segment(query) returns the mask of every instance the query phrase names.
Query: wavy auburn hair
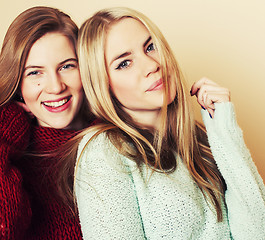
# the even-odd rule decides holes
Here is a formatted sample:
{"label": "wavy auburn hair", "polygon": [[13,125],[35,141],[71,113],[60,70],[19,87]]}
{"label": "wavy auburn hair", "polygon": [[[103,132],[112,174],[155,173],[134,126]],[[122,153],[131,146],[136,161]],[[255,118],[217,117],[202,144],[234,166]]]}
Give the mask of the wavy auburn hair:
{"label": "wavy auburn hair", "polygon": [[[190,105],[184,85],[183,78],[172,51],[164,37],[157,27],[144,15],[134,10],[126,8],[110,8],[98,12],[84,22],[80,29],[78,44],[78,53],[81,77],[85,93],[90,105],[92,111],[98,118],[102,120],[102,124],[87,129],[70,141],[65,149],[71,147],[72,153],[76,151],[78,144],[83,136],[90,131],[96,131],[95,136],[102,132],[106,132],[108,137],[116,147],[120,153],[134,160],[138,165],[145,164],[154,171],[162,172],[160,174],[169,174],[175,170],[177,166],[175,154],[177,153],[185,164],[194,180],[202,192],[204,196],[216,210],[218,221],[222,221],[222,197],[224,193],[225,187],[221,174],[218,170],[210,150],[207,140],[204,127],[194,121],[191,112]],[[111,91],[105,57],[105,43],[108,30],[111,26],[125,18],[132,18],[143,24],[149,32],[155,45],[159,55],[162,72],[162,77],[165,88],[164,92],[165,96],[158,130],[144,128],[134,121],[122,108],[120,104]],[[171,84],[176,84],[176,96],[172,103],[167,104]],[[74,159],[67,151],[68,159],[73,159],[66,162],[70,167],[74,166]],[[70,196],[73,194],[71,188],[68,188]],[[174,83],[170,82],[169,79],[175,79]],[[169,71],[171,76],[168,76]]]}

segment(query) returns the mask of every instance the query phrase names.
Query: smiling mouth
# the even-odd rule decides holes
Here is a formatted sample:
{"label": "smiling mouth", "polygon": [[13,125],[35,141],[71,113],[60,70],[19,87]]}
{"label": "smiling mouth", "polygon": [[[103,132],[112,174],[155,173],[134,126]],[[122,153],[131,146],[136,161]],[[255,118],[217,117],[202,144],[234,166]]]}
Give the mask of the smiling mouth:
{"label": "smiling mouth", "polygon": [[42,102],[43,104],[44,105],[48,107],[55,108],[60,107],[67,103],[71,98],[71,96],[68,97],[60,100],[61,101],[56,101]]}

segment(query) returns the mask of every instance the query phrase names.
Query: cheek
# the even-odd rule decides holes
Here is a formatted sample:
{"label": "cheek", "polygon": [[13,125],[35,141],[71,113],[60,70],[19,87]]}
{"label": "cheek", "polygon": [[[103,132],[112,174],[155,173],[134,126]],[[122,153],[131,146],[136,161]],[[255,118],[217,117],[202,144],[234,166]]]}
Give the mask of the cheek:
{"label": "cheek", "polygon": [[24,81],[23,79],[21,86],[21,92],[22,96],[26,103],[28,102],[33,103],[33,102],[37,101],[40,90],[38,87],[33,84],[28,83],[28,81]]}
{"label": "cheek", "polygon": [[133,90],[131,86],[130,85],[125,83],[125,84],[121,82],[116,82],[110,81],[110,86],[113,93],[118,100],[124,105],[129,100]]}
{"label": "cheek", "polygon": [[78,71],[77,73],[73,74],[71,78],[70,76],[69,86],[73,89],[78,92],[82,92],[83,90],[83,88],[80,75]]}
{"label": "cheek", "polygon": [[70,86],[69,87],[73,90],[73,94],[74,94],[77,100],[77,104],[80,105],[82,104],[84,96],[84,92],[81,80],[80,75],[79,75],[74,78],[74,81],[72,81]]}
{"label": "cheek", "polygon": [[136,91],[138,85],[133,74],[119,74],[119,76],[115,76],[113,73],[111,76],[110,74],[110,87],[115,96],[119,99],[120,97],[127,96],[127,97],[131,95],[135,91]]}

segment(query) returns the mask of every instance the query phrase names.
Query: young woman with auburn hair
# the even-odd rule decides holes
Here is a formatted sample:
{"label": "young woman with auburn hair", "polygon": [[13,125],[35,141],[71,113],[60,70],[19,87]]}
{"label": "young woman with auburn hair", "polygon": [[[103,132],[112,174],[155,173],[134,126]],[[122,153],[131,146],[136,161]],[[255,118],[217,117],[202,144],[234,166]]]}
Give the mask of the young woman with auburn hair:
{"label": "young woman with auburn hair", "polygon": [[[243,140],[241,131],[237,125],[229,91],[206,78],[201,79],[192,86],[190,95],[196,95],[199,103],[203,107],[202,113],[207,132],[202,125],[194,121],[189,103],[189,97],[184,86],[183,78],[171,49],[158,28],[143,14],[127,8],[112,8],[97,12],[82,25],[79,34],[78,53],[81,77],[86,96],[89,101],[93,113],[102,120],[102,124],[87,129],[68,142],[66,147],[72,151],[78,149],[78,158],[76,164],[74,191],[84,239],[210,239],[263,239],[265,234],[264,226],[265,212],[265,188]],[[67,152],[65,164],[70,168],[75,164]]]}
{"label": "young woman with auburn hair", "polygon": [[[57,9],[48,7],[33,7],[23,12],[12,22],[5,36],[0,57],[0,163],[0,239],[82,239],[78,216],[74,218],[71,210],[56,198],[57,190],[54,186],[58,171],[57,159],[51,153],[76,134],[80,130],[91,123],[92,118],[84,97],[76,52],[76,43],[79,29],[69,16]],[[70,169],[67,177],[68,183],[73,181],[73,169]]]}

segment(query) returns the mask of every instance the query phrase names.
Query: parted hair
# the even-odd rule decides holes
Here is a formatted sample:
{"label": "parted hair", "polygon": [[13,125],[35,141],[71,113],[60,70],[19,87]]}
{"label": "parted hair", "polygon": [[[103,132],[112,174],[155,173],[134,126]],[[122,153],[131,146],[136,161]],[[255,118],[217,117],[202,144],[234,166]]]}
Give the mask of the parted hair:
{"label": "parted hair", "polygon": [[[75,158],[70,154],[75,152],[82,137],[90,131],[96,131],[94,137],[102,132],[106,132],[107,136],[120,153],[135,161],[139,165],[144,164],[154,171],[162,172],[160,174],[169,174],[177,168],[176,154],[180,157],[187,167],[191,175],[206,198],[216,211],[218,221],[222,221],[222,211],[221,207],[225,186],[223,179],[217,167],[210,150],[207,139],[205,129],[202,125],[194,121],[191,111],[190,104],[183,78],[173,53],[169,45],[157,26],[141,13],[128,8],[112,8],[99,11],[86,21],[83,24],[80,29],[78,41],[78,54],[81,77],[85,93],[90,105],[92,112],[100,119],[102,123],[96,126],[84,130],[71,141],[67,143],[65,149],[71,149],[71,153],[65,150],[66,165],[70,168],[74,166],[75,162]],[[158,129],[153,129],[142,126],[136,122],[122,109],[121,105],[112,92],[110,87],[108,73],[105,56],[105,43],[108,30],[112,25],[125,18],[132,18],[143,24],[149,32],[160,57],[160,63],[162,71],[162,76],[164,87],[164,103],[161,112],[161,116]],[[168,104],[167,101],[169,94],[171,84],[176,84],[176,96],[172,103]],[[68,189],[68,195],[73,197],[73,192],[70,186]],[[77,165],[80,158],[77,161]]]}

